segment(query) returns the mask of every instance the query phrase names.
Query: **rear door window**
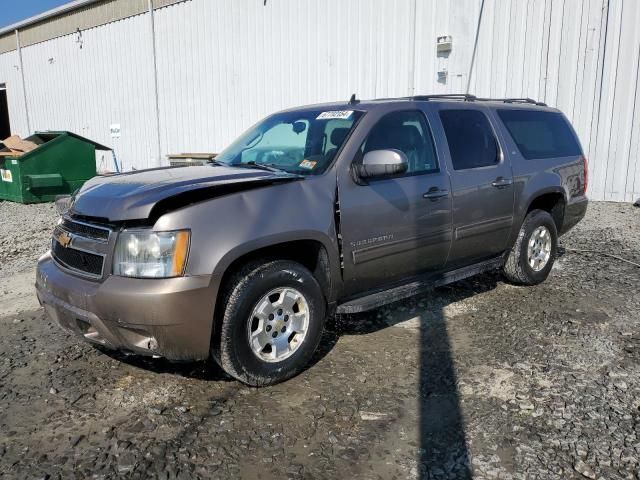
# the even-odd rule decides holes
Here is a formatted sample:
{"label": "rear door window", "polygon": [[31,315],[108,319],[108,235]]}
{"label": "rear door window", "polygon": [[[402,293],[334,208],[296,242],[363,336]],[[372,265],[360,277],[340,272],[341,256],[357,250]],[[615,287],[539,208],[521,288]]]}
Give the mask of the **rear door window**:
{"label": "rear door window", "polygon": [[454,170],[461,170],[491,166],[499,163],[498,144],[490,124],[485,114],[481,111],[468,109],[446,109],[439,112],[449,147]]}
{"label": "rear door window", "polygon": [[523,157],[527,159],[541,159],[557,157],[578,156],[582,154],[581,149],[565,117],[559,112],[507,109],[498,109],[497,113],[514,141]]}

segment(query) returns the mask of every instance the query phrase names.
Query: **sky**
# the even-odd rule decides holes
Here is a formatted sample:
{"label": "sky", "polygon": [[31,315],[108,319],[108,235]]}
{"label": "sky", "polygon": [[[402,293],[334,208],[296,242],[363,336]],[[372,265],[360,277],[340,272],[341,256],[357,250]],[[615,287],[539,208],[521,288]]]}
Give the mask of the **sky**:
{"label": "sky", "polygon": [[4,27],[19,21],[33,16],[69,2],[71,0],[4,0],[0,9],[0,28]]}

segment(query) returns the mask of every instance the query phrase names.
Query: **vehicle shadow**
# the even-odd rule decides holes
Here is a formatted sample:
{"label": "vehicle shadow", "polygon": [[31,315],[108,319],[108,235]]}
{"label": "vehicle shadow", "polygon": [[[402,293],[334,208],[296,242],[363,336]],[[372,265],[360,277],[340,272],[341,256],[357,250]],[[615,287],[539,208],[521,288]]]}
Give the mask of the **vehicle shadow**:
{"label": "vehicle shadow", "polygon": [[129,354],[104,348],[99,346],[94,346],[100,352],[118,362],[155,373],[162,374],[178,375],[187,378],[206,381],[232,381],[233,379],[225,373],[213,359],[209,359],[205,361],[181,362],[170,361],[164,358],[155,358],[143,355]]}
{"label": "vehicle shadow", "polygon": [[451,342],[444,310],[447,306],[495,288],[501,277],[498,272],[490,272],[443,287],[413,298],[391,304],[384,308],[384,315],[378,315],[378,310],[352,315],[337,315],[328,326],[325,337],[318,354],[318,360],[328,353],[342,336],[368,334],[406,322],[420,329],[420,366],[418,391],[419,409],[419,447],[417,457],[419,478],[443,478],[472,479],[472,472],[465,432],[465,423],[461,408]]}

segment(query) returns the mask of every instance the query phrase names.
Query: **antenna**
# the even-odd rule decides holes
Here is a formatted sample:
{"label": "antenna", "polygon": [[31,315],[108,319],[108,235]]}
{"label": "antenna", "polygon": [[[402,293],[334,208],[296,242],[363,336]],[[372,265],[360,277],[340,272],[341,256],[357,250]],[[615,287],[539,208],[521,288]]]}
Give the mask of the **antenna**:
{"label": "antenna", "polygon": [[354,105],[355,105],[361,102],[356,98],[356,93],[353,93],[349,101],[349,104]]}

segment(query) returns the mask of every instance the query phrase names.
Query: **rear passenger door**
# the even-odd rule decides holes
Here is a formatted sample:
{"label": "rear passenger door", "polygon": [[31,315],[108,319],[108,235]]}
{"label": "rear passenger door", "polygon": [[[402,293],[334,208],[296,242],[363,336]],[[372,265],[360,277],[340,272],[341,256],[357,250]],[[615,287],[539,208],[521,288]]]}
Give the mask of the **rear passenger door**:
{"label": "rear passenger door", "polygon": [[513,222],[514,210],[514,191],[512,170],[507,157],[503,153],[495,131],[484,108],[477,106],[467,106],[440,104],[437,114],[444,132],[447,146],[452,189],[453,223],[453,234],[452,247],[447,263],[447,268],[455,268],[499,254],[506,249]]}

